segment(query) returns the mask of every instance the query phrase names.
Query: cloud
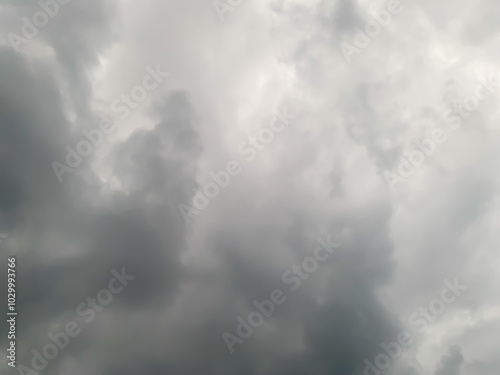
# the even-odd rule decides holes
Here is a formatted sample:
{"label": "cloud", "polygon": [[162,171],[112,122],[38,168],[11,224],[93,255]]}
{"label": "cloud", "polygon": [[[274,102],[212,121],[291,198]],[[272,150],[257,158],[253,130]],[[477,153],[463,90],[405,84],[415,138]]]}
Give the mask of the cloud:
{"label": "cloud", "polygon": [[448,354],[442,357],[437,369],[434,375],[460,375],[460,369],[464,361],[464,357],[459,346],[451,346],[448,351]]}
{"label": "cloud", "polygon": [[[444,113],[458,111],[460,103],[497,68],[499,56],[495,44],[498,31],[494,18],[500,8],[493,2],[412,2],[348,65],[338,45],[372,19],[375,11],[386,8],[385,2],[273,0],[243,3],[221,23],[210,1],[153,0],[148,2],[72,0],[17,54],[3,37],[0,41],[0,233],[10,234],[0,245],[5,256],[17,256],[18,280],[17,364],[31,366],[31,348],[42,348],[49,340],[48,333],[75,318],[75,307],[108,285],[110,270],[126,268],[136,279],[42,371],[47,375],[164,373],[181,374],[364,374],[364,358],[375,358],[401,331],[410,330],[415,342],[390,365],[387,374],[488,375],[498,370],[498,235],[498,122],[497,95],[483,101],[394,194],[383,177],[384,171],[396,169],[417,139],[428,139],[436,128],[454,126],[441,120]],[[263,324],[231,356],[221,334],[237,330],[237,316],[246,316],[282,282],[282,275],[312,253],[317,237],[328,235],[341,245]],[[243,171],[187,226],[177,207],[192,200],[195,192],[211,181],[210,172],[223,170],[230,159],[242,160]],[[102,118],[112,118],[117,128],[60,183],[50,163],[66,159],[66,146],[80,143],[83,131],[97,128]],[[469,289],[421,334],[408,325],[408,316],[440,295],[443,280],[458,277]],[[121,121],[111,109],[112,102],[142,81],[146,67],[158,65],[169,74],[168,83],[153,91],[142,104]],[[298,116],[249,163],[244,164],[237,147],[271,123],[274,109],[283,108]],[[39,10],[35,3],[24,1],[0,6],[1,34],[22,28],[22,19]],[[7,344],[6,325],[1,327],[1,345]],[[0,288],[0,300],[7,300],[6,290]]]}

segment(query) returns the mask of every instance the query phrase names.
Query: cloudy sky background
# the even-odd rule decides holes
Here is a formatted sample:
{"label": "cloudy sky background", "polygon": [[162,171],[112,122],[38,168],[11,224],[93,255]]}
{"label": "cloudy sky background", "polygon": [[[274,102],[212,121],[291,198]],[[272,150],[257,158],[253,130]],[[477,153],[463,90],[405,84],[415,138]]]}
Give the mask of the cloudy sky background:
{"label": "cloudy sky background", "polygon": [[[8,32],[21,34],[22,20],[41,9],[32,0],[3,1],[0,7],[0,232],[10,234],[2,244],[2,280],[6,280],[6,257],[18,256],[18,364],[30,366],[32,348],[42,349],[48,334],[76,316],[74,308],[106,286],[112,269],[125,269],[137,278],[103,310],[42,373],[46,374],[91,375],[137,374],[362,375],[365,358],[372,360],[381,352],[380,343],[394,341],[401,330],[411,331],[416,342],[386,371],[392,375],[492,375],[500,372],[500,266],[498,226],[500,217],[499,176],[500,90],[482,105],[393,193],[382,173],[394,170],[415,137],[428,138],[435,127],[447,128],[440,118],[454,103],[474,93],[481,77],[500,73],[499,28],[500,4],[493,0],[403,0],[403,11],[348,65],[339,44],[353,41],[355,27],[363,28],[375,11],[386,8],[386,1],[308,0],[245,0],[221,21],[209,0],[72,0],[17,54],[7,39]],[[281,280],[282,273],[311,253],[318,237],[330,235],[342,246],[299,288],[231,355],[221,335],[225,332],[236,333],[236,316],[248,316],[254,299],[265,300],[274,288],[288,289]],[[118,128],[60,183],[50,163],[65,161],[67,146],[76,147],[83,129],[96,129],[104,116],[113,118]],[[187,225],[177,206],[192,203],[193,191],[210,181],[209,172],[222,170],[232,158],[239,161],[244,171]],[[110,110],[111,102],[141,82],[148,66],[158,66],[171,75],[123,122]],[[457,278],[469,288],[421,335],[408,322],[408,316],[440,295],[444,280]],[[270,121],[276,108],[285,108],[298,117],[249,163],[237,153],[238,145]],[[15,373],[2,354],[2,374]],[[3,325],[0,341],[7,348],[7,326]],[[2,287],[1,301],[8,299]]]}

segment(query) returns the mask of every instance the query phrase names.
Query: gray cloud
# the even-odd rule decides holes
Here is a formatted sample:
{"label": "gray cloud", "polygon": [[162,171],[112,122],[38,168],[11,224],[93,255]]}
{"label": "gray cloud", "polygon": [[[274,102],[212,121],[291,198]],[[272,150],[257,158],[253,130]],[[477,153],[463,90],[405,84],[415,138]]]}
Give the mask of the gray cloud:
{"label": "gray cloud", "polygon": [[[355,27],[364,28],[373,11],[386,8],[385,2],[299,1],[243,2],[221,22],[211,3],[202,0],[137,2],[72,0],[17,54],[2,35],[0,44],[0,233],[10,233],[1,253],[18,256],[17,364],[31,367],[32,349],[40,351],[68,320],[77,321],[83,330],[40,373],[50,375],[160,373],[185,374],[366,374],[364,359],[373,359],[404,330],[411,332],[415,342],[385,370],[387,374],[489,375],[498,370],[498,264],[496,226],[498,219],[498,127],[497,92],[485,99],[412,175],[393,194],[382,173],[395,169],[414,147],[414,140],[428,138],[435,127],[451,128],[442,116],[473,94],[482,77],[497,72],[495,5],[491,0],[468,3],[405,2],[403,11],[347,64],[339,44],[355,39]],[[112,118],[117,128],[60,183],[50,163],[66,159],[68,145],[74,147],[83,139],[81,131],[97,128],[102,117]],[[282,289],[288,299],[231,355],[221,335],[225,332],[236,333],[239,316],[245,318],[276,288]],[[197,191],[232,159],[239,161],[243,171],[187,225],[178,211],[179,203],[191,203]],[[469,289],[420,335],[408,321],[408,315],[430,302],[442,290],[442,280],[460,278]],[[158,65],[170,73],[168,82],[150,94],[125,120],[119,120],[110,103],[139,83],[146,67]],[[330,234],[342,246],[293,292],[281,274],[313,252],[317,237]],[[108,285],[111,270],[124,268],[136,278],[87,324],[76,308]],[[238,152],[238,145],[269,124],[275,109],[285,107],[297,117],[260,150],[251,164]],[[21,32],[21,17],[30,17],[41,8],[31,1],[0,5],[1,33]],[[7,346],[7,325],[1,327],[1,345]],[[6,289],[1,287],[0,300],[7,300]]]}
{"label": "gray cloud", "polygon": [[461,352],[461,348],[458,346],[453,346],[449,348],[448,354],[442,357],[437,369],[435,373],[437,375],[460,375],[460,368],[464,361],[464,357]]}

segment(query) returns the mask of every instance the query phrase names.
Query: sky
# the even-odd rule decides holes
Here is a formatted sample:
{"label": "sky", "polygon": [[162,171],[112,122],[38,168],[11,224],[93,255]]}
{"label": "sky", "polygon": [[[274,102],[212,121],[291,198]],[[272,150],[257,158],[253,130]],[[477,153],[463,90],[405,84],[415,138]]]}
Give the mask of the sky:
{"label": "sky", "polygon": [[229,375],[497,375],[500,371],[500,256],[499,249],[500,65],[500,3],[493,0],[144,0],[3,0],[0,5],[0,298],[5,314],[0,330],[0,375],[126,375],[130,374]]}

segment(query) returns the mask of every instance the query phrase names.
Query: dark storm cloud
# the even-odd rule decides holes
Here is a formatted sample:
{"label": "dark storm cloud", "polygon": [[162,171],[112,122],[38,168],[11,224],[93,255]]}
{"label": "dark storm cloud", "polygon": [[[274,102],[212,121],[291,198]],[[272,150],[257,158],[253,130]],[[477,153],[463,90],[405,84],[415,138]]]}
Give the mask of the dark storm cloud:
{"label": "dark storm cloud", "polygon": [[[196,186],[193,177],[193,162],[199,154],[190,106],[182,95],[172,95],[171,99],[159,106],[156,114],[158,130],[156,135],[152,132],[145,137],[150,141],[143,142],[141,134],[134,134],[129,138],[130,146],[117,153],[118,160],[127,162],[127,168],[117,167],[124,184],[131,183],[130,194],[124,195],[118,194],[111,201],[94,196],[90,197],[94,208],[85,208],[75,195],[66,198],[72,202],[58,208],[56,218],[52,219],[49,209],[39,204],[37,209],[47,213],[43,223],[31,222],[28,228],[18,231],[19,242],[26,236],[30,239],[20,243],[36,249],[23,249],[18,258],[23,265],[19,283],[23,288],[23,293],[18,300],[19,310],[24,311],[26,322],[22,327],[20,340],[24,341],[21,363],[29,365],[32,347],[40,347],[47,341],[46,336],[51,331],[46,322],[55,321],[62,322],[76,318],[75,310],[78,305],[107,285],[111,269],[124,269],[136,279],[114,303],[114,308],[139,309],[160,308],[164,306],[171,291],[176,287],[180,272],[178,255],[185,246],[185,226],[175,207],[187,197],[188,186]],[[76,248],[77,253],[55,262],[53,257],[46,258],[43,251],[54,251],[49,246],[64,245]],[[160,144],[155,150],[154,143],[163,138],[164,142],[183,146],[183,152],[173,153],[177,149],[172,146],[170,155]],[[52,179],[48,181],[64,192],[63,187],[52,173],[44,173]],[[69,181],[79,181],[81,190],[89,180],[80,179],[77,170]],[[40,336],[35,340],[26,336],[29,327]],[[57,205],[64,204],[63,195],[58,195],[52,204]],[[45,167],[50,166],[49,159],[45,158]],[[31,230],[42,233],[34,236]]]}
{"label": "dark storm cloud", "polygon": [[462,372],[460,370],[464,361],[464,357],[459,346],[453,346],[449,348],[448,353],[442,357],[437,369],[434,375],[458,375]]}
{"label": "dark storm cloud", "polygon": [[[185,243],[185,227],[175,208],[183,200],[188,198],[190,186],[196,186],[193,176],[200,150],[194,125],[197,120],[184,94],[174,94],[159,98],[151,117],[158,123],[156,132],[151,130],[146,137],[132,135],[116,157],[123,158],[117,168],[124,185],[131,183],[130,195],[117,194],[111,199],[102,197],[97,177],[89,167],[92,160],[88,160],[60,184],[52,170],[51,163],[55,160],[65,160],[65,147],[79,141],[79,135],[71,132],[65,110],[69,99],[76,111],[76,127],[80,128],[89,123],[97,123],[98,114],[89,110],[91,82],[88,77],[108,39],[108,15],[112,13],[105,3],[76,2],[56,18],[39,37],[55,50],[55,63],[38,59],[29,62],[24,54],[17,55],[11,48],[2,47],[0,51],[0,83],[2,136],[0,142],[2,170],[0,203],[2,229],[10,234],[10,252],[18,255],[19,270],[18,285],[23,291],[18,298],[18,309],[23,312],[23,324],[18,324],[19,362],[31,367],[31,348],[41,349],[48,341],[47,334],[55,329],[53,324],[77,319],[75,308],[108,284],[111,269],[125,269],[137,279],[115,302],[115,308],[162,308],[179,275],[178,256]],[[45,371],[57,370],[58,357]],[[59,88],[60,78],[68,84],[67,91]],[[152,145],[162,138],[163,144]]]}

